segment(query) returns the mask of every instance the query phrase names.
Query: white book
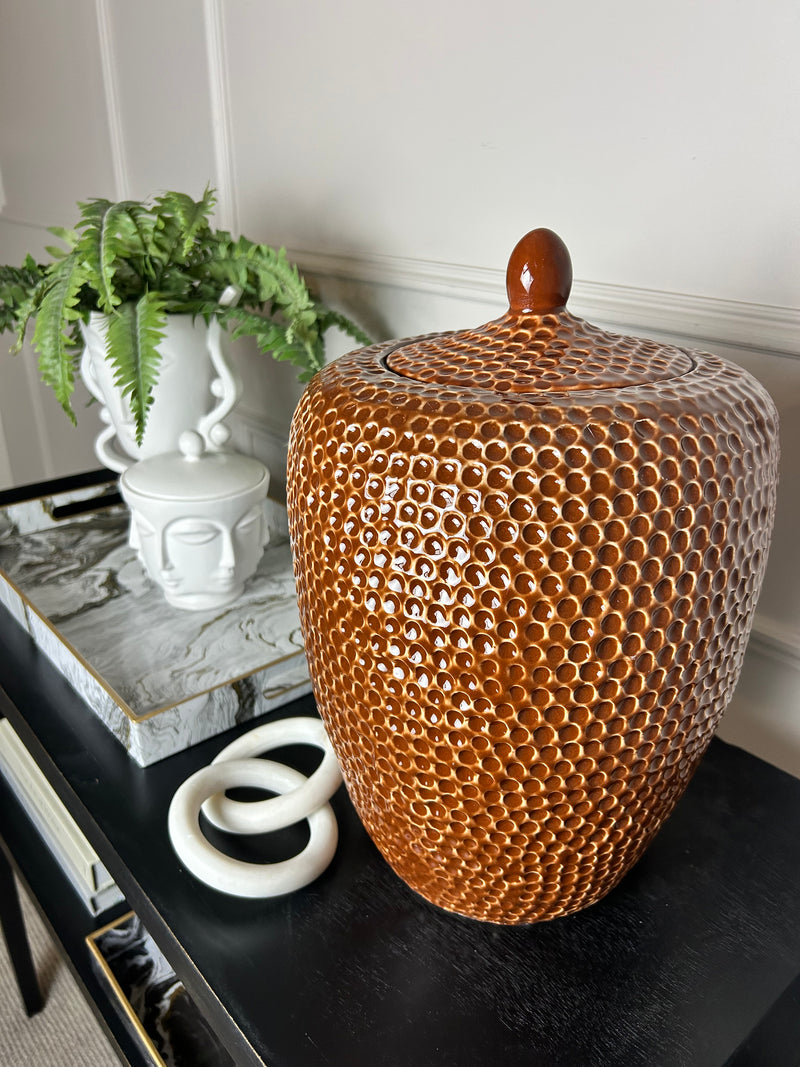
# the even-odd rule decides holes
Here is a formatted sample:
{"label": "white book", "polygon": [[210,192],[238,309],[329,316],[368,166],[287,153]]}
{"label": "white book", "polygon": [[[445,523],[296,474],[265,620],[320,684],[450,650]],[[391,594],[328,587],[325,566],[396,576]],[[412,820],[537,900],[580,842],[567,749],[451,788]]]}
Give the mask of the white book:
{"label": "white book", "polygon": [[90,890],[98,891],[113,881],[94,850],[79,829],[39,767],[12,727],[8,720],[0,720],[0,749],[6,758],[6,762],[26,795],[28,806],[36,809],[44,822],[52,825],[62,842],[62,846],[71,856],[74,867],[81,875]]}
{"label": "white book", "polygon": [[13,790],[67,875],[81,898],[92,913],[96,914],[123,898],[104,866],[7,720],[0,721],[0,767]]}
{"label": "white book", "polygon": [[[96,917],[113,905],[123,900],[123,895],[114,882],[99,891],[89,891],[77,871],[73,868],[69,856],[61,850],[59,841],[53,834],[51,827],[42,821],[35,810],[27,808],[28,815],[45,843],[49,848],[81,901],[91,914]],[[12,778],[8,778],[12,789],[17,795],[21,803],[25,804],[24,795],[18,792]],[[0,767],[5,775],[6,770],[0,755]]]}

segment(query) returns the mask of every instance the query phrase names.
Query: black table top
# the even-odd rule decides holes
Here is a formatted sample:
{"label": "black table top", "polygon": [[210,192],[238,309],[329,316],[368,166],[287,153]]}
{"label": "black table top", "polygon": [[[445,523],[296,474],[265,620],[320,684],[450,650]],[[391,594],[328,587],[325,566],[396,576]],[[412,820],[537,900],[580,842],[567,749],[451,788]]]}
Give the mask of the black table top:
{"label": "black table top", "polygon": [[[334,799],[341,840],[331,867],[312,885],[288,897],[263,901],[231,899],[202,885],[181,867],[167,837],[167,809],[177,786],[252,722],[143,770],[134,763],[5,611],[0,611],[0,709],[10,718],[237,1062],[285,1066],[468,1067],[643,1065],[654,1067],[800,1063],[800,781],[730,745],[714,741],[681,802],[645,856],[613,893],[581,914],[527,927],[498,927],[456,917],[427,904],[397,878],[368,839],[342,787]],[[284,854],[303,839],[301,830],[244,847],[251,856]],[[270,715],[316,713],[310,697]]]}

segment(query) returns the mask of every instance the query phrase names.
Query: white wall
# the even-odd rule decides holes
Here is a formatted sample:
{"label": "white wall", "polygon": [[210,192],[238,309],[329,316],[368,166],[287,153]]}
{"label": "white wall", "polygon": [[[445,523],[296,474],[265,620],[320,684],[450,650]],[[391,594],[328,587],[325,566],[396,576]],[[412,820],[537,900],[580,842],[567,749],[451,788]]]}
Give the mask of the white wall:
{"label": "white wall", "polygon": [[380,253],[446,262],[502,266],[519,232],[544,223],[559,232],[572,250],[579,278],[778,305],[796,303],[800,250],[797,234],[797,49],[800,38],[800,8],[790,0],[727,2],[720,0],[674,0],[661,4],[627,0],[545,2],[541,0],[461,0],[408,0],[402,4],[359,0],[271,5],[268,23],[262,0],[245,0],[226,7],[237,192],[241,217],[293,248]]}
{"label": "white wall", "polygon": [[[75,221],[75,202],[88,196],[141,197],[160,188],[181,188],[198,195],[209,180],[220,190],[219,224],[288,248],[331,298],[379,337],[474,325],[503,309],[502,274],[508,252],[520,235],[537,224],[555,228],[571,247],[577,278],[573,308],[604,324],[713,349],[748,366],[772,390],[782,415],[783,471],[776,537],[746,670],[723,733],[800,775],[800,567],[794,545],[800,517],[795,470],[800,454],[800,201],[797,196],[800,10],[794,0],[677,0],[660,6],[633,0],[590,2],[406,0],[403,4],[366,0],[270,0],[28,0],[4,5],[0,57],[0,165],[7,204],[0,215],[0,262],[15,262],[48,244],[45,225]],[[16,360],[0,359],[0,486],[92,467],[96,414],[80,410],[74,431],[36,381],[34,361],[28,351]],[[280,480],[283,440],[298,392],[290,370],[242,355],[248,386],[236,440],[269,458]]]}

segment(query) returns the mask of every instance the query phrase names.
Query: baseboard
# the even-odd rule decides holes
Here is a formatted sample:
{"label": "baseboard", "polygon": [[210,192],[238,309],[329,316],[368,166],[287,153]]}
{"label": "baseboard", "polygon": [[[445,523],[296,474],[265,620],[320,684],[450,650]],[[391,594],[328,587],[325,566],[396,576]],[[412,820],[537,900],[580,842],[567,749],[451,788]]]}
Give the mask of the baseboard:
{"label": "baseboard", "polygon": [[800,685],[800,634],[789,627],[757,613],[755,618],[748,647],[750,651],[782,667],[798,672],[798,685]]}
{"label": "baseboard", "polygon": [[794,775],[800,777],[800,722],[797,715],[798,697],[800,690],[800,635],[769,618],[757,616],[748,647],[741,676],[730,706],[722,720],[719,732],[721,738],[742,747]]}

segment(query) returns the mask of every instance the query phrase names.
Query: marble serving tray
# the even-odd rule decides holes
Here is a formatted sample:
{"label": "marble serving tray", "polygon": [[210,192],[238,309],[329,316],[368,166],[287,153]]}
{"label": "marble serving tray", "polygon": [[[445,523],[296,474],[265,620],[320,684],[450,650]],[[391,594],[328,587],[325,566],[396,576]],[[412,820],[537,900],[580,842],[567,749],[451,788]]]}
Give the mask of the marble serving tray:
{"label": "marble serving tray", "polygon": [[96,972],[106,986],[130,1030],[154,1067],[234,1067],[233,1060],[220,1045],[213,1031],[135,913],[130,912],[90,935],[86,940]]}
{"label": "marble serving tray", "polygon": [[226,608],[192,613],[171,607],[145,573],[127,542],[128,512],[121,504],[106,505],[113,483],[15,504],[0,509],[0,603],[4,604],[137,763],[143,767],[307,693],[311,688],[302,645],[284,508],[270,500],[266,504],[271,539],[257,571],[238,601]]}

